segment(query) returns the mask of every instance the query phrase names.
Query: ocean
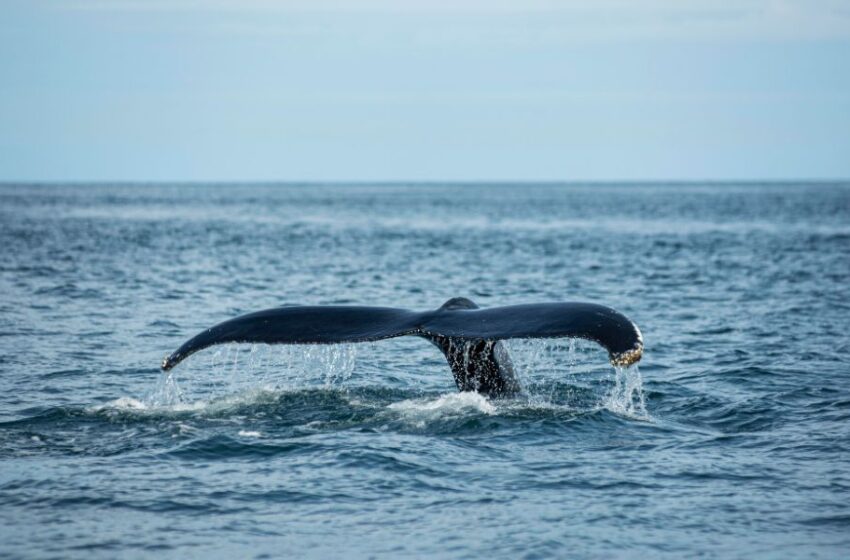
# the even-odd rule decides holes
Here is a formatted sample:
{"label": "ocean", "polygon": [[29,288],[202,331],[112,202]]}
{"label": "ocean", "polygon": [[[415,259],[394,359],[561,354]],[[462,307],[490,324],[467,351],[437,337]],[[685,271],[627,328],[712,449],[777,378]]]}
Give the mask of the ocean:
{"label": "ocean", "polygon": [[[850,183],[402,184],[3,184],[0,193],[0,557],[16,558],[208,557],[213,558],[434,558],[843,557],[850,549]],[[240,314],[286,304],[351,304],[433,309],[455,295],[470,298],[483,307],[554,301],[588,301],[609,305],[633,319],[644,333],[645,353],[639,365],[615,371],[600,346],[570,339],[507,341],[524,390],[517,398],[495,399],[457,391],[444,358],[435,347],[416,337],[331,346],[222,345],[197,353],[166,375],[158,369],[163,357],[204,328]]]}

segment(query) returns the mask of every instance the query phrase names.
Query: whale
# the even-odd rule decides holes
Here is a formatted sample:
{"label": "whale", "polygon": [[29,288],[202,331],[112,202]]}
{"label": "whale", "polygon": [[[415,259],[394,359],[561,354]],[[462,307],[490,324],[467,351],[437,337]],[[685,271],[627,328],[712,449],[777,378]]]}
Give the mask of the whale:
{"label": "whale", "polygon": [[331,344],[369,342],[403,336],[416,336],[427,340],[442,351],[449,365],[459,391],[474,391],[490,397],[514,396],[522,390],[512,361],[502,341],[510,339],[571,337],[594,341],[608,351],[610,363],[615,366],[628,366],[641,360],[644,346],[641,332],[635,323],[616,310],[599,304],[579,302],[541,303],[482,308],[466,297],[454,297],[435,310],[419,312],[399,308],[343,305],[311,306],[284,306],[241,315],[206,329],[187,341],[162,361],[161,368],[167,372],[191,355],[206,348],[224,343],[303,344]]}

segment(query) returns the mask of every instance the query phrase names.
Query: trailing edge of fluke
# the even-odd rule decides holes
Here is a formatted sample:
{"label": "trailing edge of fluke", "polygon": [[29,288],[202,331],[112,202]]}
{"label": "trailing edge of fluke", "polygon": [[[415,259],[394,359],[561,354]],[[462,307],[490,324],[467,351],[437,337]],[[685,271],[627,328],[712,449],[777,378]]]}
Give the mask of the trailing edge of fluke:
{"label": "trailing edge of fluke", "polygon": [[162,370],[169,370],[193,353],[217,344],[232,342],[278,344],[327,344],[365,342],[409,335],[425,338],[441,349],[446,356],[459,389],[476,391],[493,396],[511,395],[520,390],[510,358],[500,341],[505,339],[574,337],[596,341],[608,351],[611,363],[616,366],[628,366],[640,360],[643,350],[642,334],[634,323],[616,310],[597,304],[573,302],[529,304],[481,309],[468,298],[452,298],[435,311],[417,312],[398,308],[353,306],[295,306],[275,308],[239,316],[205,330],[189,340],[163,361]]}

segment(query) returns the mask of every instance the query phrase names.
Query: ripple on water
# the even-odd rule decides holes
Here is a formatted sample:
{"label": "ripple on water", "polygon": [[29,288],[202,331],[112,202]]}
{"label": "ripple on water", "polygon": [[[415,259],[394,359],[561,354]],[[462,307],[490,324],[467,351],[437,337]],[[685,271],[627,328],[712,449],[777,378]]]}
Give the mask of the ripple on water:
{"label": "ripple on water", "polygon": [[[850,285],[847,281],[850,188],[843,184],[647,185],[0,185],[0,541],[7,556],[124,556],[163,549],[175,556],[290,556],[413,557],[841,557],[850,546],[846,524],[850,496],[847,380]],[[589,300],[617,307],[640,324],[648,348],[638,370],[614,371],[594,344],[565,341],[507,341],[525,392],[512,400],[457,393],[442,355],[424,340],[402,339],[338,348],[223,346],[198,353],[168,376],[156,370],[162,356],[199,330],[240,313],[286,304],[367,304],[432,309],[454,295],[472,297],[483,307],[540,301]]]}

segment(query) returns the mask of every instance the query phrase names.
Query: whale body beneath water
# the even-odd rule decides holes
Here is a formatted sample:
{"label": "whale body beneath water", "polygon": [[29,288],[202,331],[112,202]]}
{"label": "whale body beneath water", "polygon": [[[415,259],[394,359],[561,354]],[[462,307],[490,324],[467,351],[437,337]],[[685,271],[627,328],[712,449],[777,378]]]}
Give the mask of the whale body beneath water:
{"label": "whale body beneath water", "polygon": [[195,352],[220,343],[325,344],[366,342],[408,335],[426,338],[443,352],[448,362],[459,391],[474,391],[490,396],[509,396],[521,390],[508,352],[500,341],[517,338],[549,338],[572,337],[595,341],[608,351],[611,363],[616,366],[628,366],[640,360],[643,350],[642,334],[634,323],[616,310],[597,304],[576,302],[527,304],[482,309],[469,299],[458,297],[449,300],[435,311],[417,312],[396,308],[356,306],[288,306],[265,310],[236,317],[207,329],[187,341],[163,361],[162,370],[169,370]]}

